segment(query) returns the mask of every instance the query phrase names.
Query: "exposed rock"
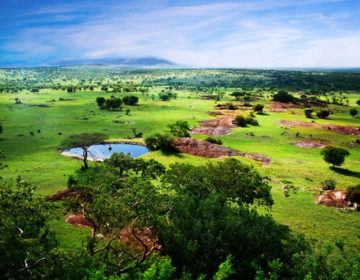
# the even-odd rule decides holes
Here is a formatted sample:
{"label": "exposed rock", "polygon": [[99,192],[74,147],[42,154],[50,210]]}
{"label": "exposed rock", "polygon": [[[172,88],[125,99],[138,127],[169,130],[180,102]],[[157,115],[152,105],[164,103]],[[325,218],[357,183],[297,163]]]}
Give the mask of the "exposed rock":
{"label": "exposed rock", "polygon": [[200,122],[201,127],[195,128],[191,130],[192,135],[193,134],[204,134],[214,136],[219,136],[228,134],[232,134],[230,128],[235,127],[237,126],[233,124],[234,116],[223,116],[218,118],[210,120],[205,120]]}
{"label": "exposed rock", "polygon": [[74,197],[83,192],[81,191],[83,190],[78,190],[64,189],[66,190],[58,191],[58,192],[51,195],[45,197],[46,200],[51,201],[58,201],[63,199],[64,198]]}
{"label": "exposed rock", "polygon": [[301,141],[297,143],[294,145],[302,148],[321,148],[325,147],[325,145],[320,143],[309,141]]}
{"label": "exposed rock", "polygon": [[330,206],[334,206],[338,208],[343,208],[348,207],[352,204],[348,201],[346,196],[347,192],[346,190],[330,190],[316,196],[316,200],[315,204],[318,205]]}
{"label": "exposed rock", "polygon": [[319,127],[325,130],[332,131],[336,133],[343,134],[350,134],[356,136],[360,136],[360,127],[356,126],[344,126],[340,125],[324,124],[319,124],[310,122],[298,121],[281,120],[280,123],[281,125],[292,126],[314,127]]}
{"label": "exposed rock", "polygon": [[72,214],[68,216],[65,221],[67,223],[74,226],[88,228],[92,228],[92,224],[82,216],[74,215]]}
{"label": "exposed rock", "polygon": [[174,145],[178,148],[180,152],[202,157],[211,158],[217,158],[227,156],[241,156],[249,158],[260,162],[264,165],[267,165],[271,163],[271,158],[259,154],[253,153],[248,153],[240,151],[226,147],[216,144],[191,138],[179,138],[174,140]]}

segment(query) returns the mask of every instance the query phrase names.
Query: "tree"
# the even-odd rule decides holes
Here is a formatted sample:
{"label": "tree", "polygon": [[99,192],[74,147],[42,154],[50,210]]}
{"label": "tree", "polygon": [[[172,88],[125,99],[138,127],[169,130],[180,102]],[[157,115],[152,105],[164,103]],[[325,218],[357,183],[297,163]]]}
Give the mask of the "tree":
{"label": "tree", "polygon": [[358,113],[357,109],[353,108],[352,109],[351,108],[349,112],[352,117],[355,117]]}
{"label": "tree", "polygon": [[273,96],[273,100],[276,101],[287,103],[294,101],[294,96],[290,94],[286,91],[282,90],[281,89],[278,93]]}
{"label": "tree", "polygon": [[16,181],[13,185],[9,185],[3,184],[0,188],[0,253],[1,257],[0,268],[0,274],[2,279],[38,279],[42,278],[51,279],[51,267],[55,265],[52,251],[57,245],[55,237],[49,228],[47,224],[49,216],[48,211],[49,205],[41,198],[34,195],[35,188],[31,186],[28,182],[18,177]]}
{"label": "tree", "polygon": [[113,97],[109,99],[106,99],[105,102],[105,108],[109,110],[121,110],[121,106],[123,102],[121,98],[117,98]]}
{"label": "tree", "polygon": [[0,134],[4,133],[3,132],[3,127],[1,123],[0,124]]}
{"label": "tree", "polygon": [[320,118],[323,119],[327,118],[330,114],[331,113],[327,110],[321,110],[315,114]]}
{"label": "tree", "polygon": [[68,149],[76,147],[79,147],[83,149],[83,157],[84,169],[88,169],[88,164],[87,162],[89,150],[90,146],[104,142],[108,137],[106,134],[102,133],[82,133],[80,134],[75,134],[71,135],[66,139],[62,142],[60,148],[64,150],[64,149]]}
{"label": "tree", "polygon": [[172,134],[176,137],[189,137],[190,135],[189,133],[190,129],[189,124],[186,122],[188,121],[176,121],[175,123],[167,125],[170,130],[171,134]]}
{"label": "tree", "polygon": [[305,111],[304,109],[304,113],[306,117],[307,118],[311,118],[309,119],[313,118],[312,113],[315,112],[311,109],[306,109]]}
{"label": "tree", "polygon": [[96,100],[97,105],[101,108],[102,108],[105,102],[105,98],[103,97],[97,97]]}
{"label": "tree", "polygon": [[324,160],[328,163],[332,164],[334,166],[333,167],[342,165],[344,163],[345,159],[345,157],[349,156],[350,154],[348,150],[339,147],[331,146],[326,146],[321,150],[320,154],[323,155]]}
{"label": "tree", "polygon": [[360,106],[360,99],[358,100],[357,100],[356,104]]}
{"label": "tree", "polygon": [[231,96],[234,96],[237,101],[241,99],[239,98],[243,96],[247,93],[245,92],[236,91],[232,93]]}
{"label": "tree", "polygon": [[229,202],[233,202],[242,205],[249,205],[255,203],[270,207],[273,203],[270,191],[271,187],[267,183],[263,182],[262,178],[253,167],[246,165],[232,157],[221,162],[211,163],[201,166],[195,166],[188,164],[172,164],[164,176],[163,180],[164,186],[174,190],[178,193],[182,195],[189,193],[193,193],[205,196],[214,193],[218,194],[224,203]]}
{"label": "tree", "polygon": [[122,99],[125,105],[135,106],[138,102],[138,97],[136,96],[124,96],[126,97],[122,97],[124,98]]}
{"label": "tree", "polygon": [[255,104],[253,108],[254,112],[258,112],[256,113],[261,114],[263,113],[264,105],[260,104]]}

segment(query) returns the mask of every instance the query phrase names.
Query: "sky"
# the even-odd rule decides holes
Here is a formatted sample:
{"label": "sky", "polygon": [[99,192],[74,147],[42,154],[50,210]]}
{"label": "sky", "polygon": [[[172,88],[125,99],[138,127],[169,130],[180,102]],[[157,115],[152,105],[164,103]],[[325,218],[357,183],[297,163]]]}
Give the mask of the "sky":
{"label": "sky", "polygon": [[144,57],[153,56],[167,59],[186,66],[209,67],[252,67],[256,68],[301,67],[360,67],[360,0],[258,0],[218,1],[124,0],[119,1],[109,0],[0,0],[0,62],[11,63],[24,61],[34,64],[42,64],[51,59],[93,58],[114,57]]}

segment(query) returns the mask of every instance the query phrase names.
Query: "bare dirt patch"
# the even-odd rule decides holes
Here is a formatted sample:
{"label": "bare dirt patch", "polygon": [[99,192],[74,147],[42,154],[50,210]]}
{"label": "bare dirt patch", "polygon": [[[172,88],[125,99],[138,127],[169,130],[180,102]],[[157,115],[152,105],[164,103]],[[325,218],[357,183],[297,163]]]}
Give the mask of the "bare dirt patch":
{"label": "bare dirt patch", "polygon": [[202,157],[211,158],[216,158],[228,156],[241,156],[249,158],[262,163],[263,166],[271,163],[271,158],[259,154],[253,153],[248,153],[240,151],[230,148],[226,147],[216,144],[191,138],[179,138],[174,141],[175,146],[179,149],[180,152]]}
{"label": "bare dirt patch", "polygon": [[297,143],[294,145],[302,148],[321,148],[325,147],[325,145],[320,143],[309,141],[301,141]]}
{"label": "bare dirt patch", "polygon": [[231,134],[231,132],[230,128],[236,127],[237,126],[233,124],[234,116],[223,116],[218,118],[210,120],[205,120],[200,122],[200,127],[192,129],[191,132],[193,134],[204,134],[214,136],[219,136],[224,135]]}
{"label": "bare dirt patch", "polygon": [[280,102],[275,102],[277,103],[270,103],[269,106],[268,112],[286,113],[296,114],[295,113],[295,112],[289,109],[297,109],[302,108],[301,106],[293,104],[284,103]]}
{"label": "bare dirt patch", "polygon": [[319,127],[325,130],[332,131],[339,134],[350,134],[356,136],[360,136],[360,127],[356,126],[346,126],[327,124],[319,124],[310,122],[298,121],[293,121],[284,120],[280,121],[281,126],[282,125],[289,126],[293,126],[314,127]]}

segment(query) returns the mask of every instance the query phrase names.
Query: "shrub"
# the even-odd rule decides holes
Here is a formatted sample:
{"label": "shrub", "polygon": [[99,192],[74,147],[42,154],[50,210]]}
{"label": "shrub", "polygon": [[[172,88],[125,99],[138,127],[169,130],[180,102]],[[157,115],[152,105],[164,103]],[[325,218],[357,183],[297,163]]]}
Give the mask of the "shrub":
{"label": "shrub", "polygon": [[172,134],[177,137],[188,137],[190,136],[189,132],[190,128],[187,122],[188,121],[178,121],[172,124],[169,124],[168,127],[170,130],[171,134]]}
{"label": "shrub", "polygon": [[254,118],[250,116],[246,117],[245,120],[246,124],[253,125],[253,126],[257,126],[259,125],[258,121]]}
{"label": "shrub", "polygon": [[311,109],[308,109],[304,110],[304,111],[306,118],[311,118],[309,119],[313,118],[312,113],[315,112]]}
{"label": "shrub", "polygon": [[238,126],[242,127],[246,127],[246,121],[245,117],[241,115],[237,115],[234,120],[234,123]]}
{"label": "shrub", "polygon": [[102,108],[105,102],[105,98],[103,97],[97,97],[96,100],[97,105],[101,108]]}
{"label": "shrub", "polygon": [[221,145],[222,145],[222,140],[220,138],[208,137],[205,139],[205,141],[216,144]]}
{"label": "shrub", "polygon": [[273,100],[276,101],[287,103],[294,101],[294,96],[290,94],[286,91],[282,90],[281,89],[278,93],[273,96]]}
{"label": "shrub", "polygon": [[357,100],[356,104],[360,106],[360,100]]}
{"label": "shrub", "polygon": [[174,143],[174,139],[168,135],[164,134],[164,135],[157,133],[145,139],[145,143],[147,147],[150,151],[160,150],[164,152],[178,152],[178,150],[175,146]]}
{"label": "shrub", "polygon": [[352,187],[349,187],[347,190],[347,199],[352,202],[355,203],[360,203],[360,184],[357,185]]}
{"label": "shrub", "polygon": [[325,161],[333,165],[333,167],[342,165],[344,163],[345,159],[345,157],[350,155],[349,151],[345,149],[339,147],[331,146],[326,146],[321,150],[320,154],[323,155]]}
{"label": "shrub", "polygon": [[349,112],[352,117],[355,117],[358,113],[357,109],[353,108],[352,109],[351,108]]}
{"label": "shrub", "polygon": [[334,190],[336,185],[336,182],[333,180],[331,179],[327,179],[321,183],[322,185],[322,190]]}
{"label": "shrub", "polygon": [[331,113],[327,110],[322,110],[316,113],[317,117],[322,118],[320,119],[324,119],[327,118],[330,114]]}
{"label": "shrub", "polygon": [[227,103],[226,108],[229,110],[236,110],[236,106],[234,105],[232,104],[234,103]]}

